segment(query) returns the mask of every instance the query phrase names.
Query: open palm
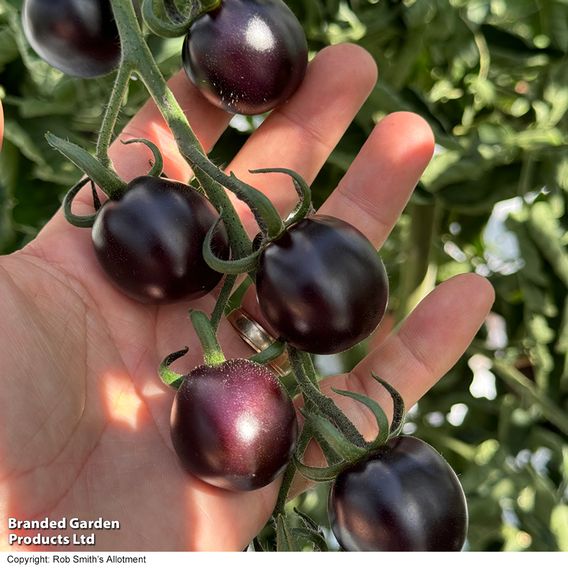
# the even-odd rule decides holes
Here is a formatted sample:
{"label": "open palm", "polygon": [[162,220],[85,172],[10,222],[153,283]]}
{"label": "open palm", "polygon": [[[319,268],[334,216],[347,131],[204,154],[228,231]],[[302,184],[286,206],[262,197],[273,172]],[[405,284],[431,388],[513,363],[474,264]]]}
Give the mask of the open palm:
{"label": "open palm", "polygon": [[[97,532],[97,548],[105,550],[241,550],[267,521],[275,503],[279,481],[252,493],[233,493],[208,486],[184,472],[179,465],[169,439],[169,413],[174,392],[161,384],[155,369],[164,355],[190,344],[190,354],[179,362],[178,369],[188,371],[200,362],[200,352],[187,316],[188,302],[164,307],[143,306],[126,298],[108,283],[95,260],[88,230],[73,228],[59,212],[25,250],[0,259],[0,414],[4,423],[0,435],[0,511],[18,519],[75,517],[119,520],[121,530]],[[292,209],[295,195],[284,175],[251,176],[247,170],[264,167],[289,167],[300,173],[311,182],[374,86],[377,69],[368,54],[356,46],[344,45],[323,50],[311,64],[305,82],[291,101],[270,116],[246,144],[229,168],[265,191],[283,213]],[[379,342],[351,374],[327,379],[327,384],[363,391],[380,400],[385,396],[369,377],[372,369],[396,387],[411,406],[456,362],[480,327],[494,297],[485,279],[465,274],[441,285],[415,309],[396,333]],[[396,113],[378,124],[345,177],[320,212],[343,218],[358,227],[378,248],[383,243],[432,155],[434,143],[430,129],[422,119],[409,113]],[[227,125],[230,116],[208,105],[180,73],[169,82],[203,145],[210,149]],[[162,148],[167,176],[185,181],[190,174],[155,107],[149,102],[124,131],[123,138],[147,137]],[[114,145],[111,154],[118,173],[127,180],[148,171],[148,155],[146,147]],[[220,340],[227,356],[249,356],[246,346],[226,322],[222,322]],[[358,406],[345,399],[337,401],[363,432],[372,432],[372,419]],[[211,295],[190,305],[210,313],[215,300]],[[236,203],[246,225],[253,234],[254,225],[250,212]],[[87,192],[77,205],[78,213],[91,211]],[[318,461],[317,448],[311,447],[306,461]],[[7,532],[2,532],[1,546],[7,548]]]}

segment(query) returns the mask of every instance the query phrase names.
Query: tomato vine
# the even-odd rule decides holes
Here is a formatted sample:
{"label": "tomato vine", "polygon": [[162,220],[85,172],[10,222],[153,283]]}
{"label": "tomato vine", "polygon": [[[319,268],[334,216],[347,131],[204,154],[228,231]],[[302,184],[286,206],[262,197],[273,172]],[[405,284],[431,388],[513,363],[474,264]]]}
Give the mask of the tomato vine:
{"label": "tomato vine", "polygon": [[[48,143],[72,161],[88,177],[70,190],[63,205],[66,218],[77,227],[92,227],[93,242],[101,264],[123,292],[139,301],[168,302],[207,294],[223,276],[224,282],[211,315],[193,311],[190,317],[204,351],[204,364],[184,375],[175,374],[169,366],[188,352],[185,348],[166,357],[158,370],[163,382],[177,390],[171,418],[172,441],[182,464],[192,474],[213,485],[238,491],[258,489],[284,474],[273,516],[279,550],[296,550],[305,538],[321,549],[322,536],[309,518],[299,513],[299,526],[293,527],[284,506],[296,471],[314,481],[331,481],[376,454],[400,434],[405,408],[399,393],[376,376],[395,402],[392,423],[378,403],[362,394],[338,390],[334,392],[366,406],[376,418],[379,435],[369,443],[332,399],[321,392],[310,353],[339,353],[369,336],[381,322],[388,300],[388,281],[385,269],[372,244],[355,228],[340,220],[313,214],[310,188],[298,173],[278,167],[252,171],[257,174],[288,174],[298,195],[298,205],[287,220],[283,220],[270,200],[256,188],[211,163],[153,57],[131,0],[109,0],[120,41],[120,62],[102,124],[94,155],[72,143],[48,134]],[[182,183],[161,179],[162,159],[157,147],[148,140],[129,141],[146,143],[155,157],[150,173],[127,184],[114,172],[108,152],[126,90],[133,75],[143,82],[174,136],[179,150],[193,171],[201,193]],[[227,311],[238,275],[248,273],[256,283],[260,309],[279,336],[272,346],[250,359],[226,359],[215,335],[223,314]],[[263,112],[287,99],[302,80],[307,62],[306,38],[282,46],[293,15],[281,0],[259,3],[254,0],[227,0],[226,11],[243,9],[248,18],[259,6],[277,13],[275,42],[284,58],[297,59],[291,84],[275,95],[270,81],[259,101],[246,92],[228,101],[221,92],[234,86],[210,76],[203,80],[219,105],[232,110]],[[141,12],[150,31],[168,37],[185,34],[210,11],[223,11],[222,1],[190,2],[185,11],[169,0],[144,0]],[[265,365],[287,349],[298,390],[304,397],[303,426],[298,435],[295,409],[281,382]],[[90,179],[110,198],[91,215],[82,217],[72,214],[72,202]],[[253,245],[226,191],[230,191],[250,208],[261,231]],[[311,439],[319,444],[328,465],[316,469],[301,462]],[[185,241],[176,231],[179,224],[192,229],[187,250],[169,243]],[[155,277],[156,262],[165,262],[172,272]],[[202,407],[212,398],[217,404],[211,412],[199,414]],[[186,61],[191,59],[187,39],[183,50]],[[133,235],[134,227],[143,226],[142,235]],[[295,274],[284,287],[285,274]],[[188,276],[193,271],[200,275],[198,281]],[[452,540],[452,550],[459,545],[459,538]],[[288,29],[277,28],[284,21]],[[287,59],[282,68],[291,67]],[[366,542],[353,548],[365,548]]]}

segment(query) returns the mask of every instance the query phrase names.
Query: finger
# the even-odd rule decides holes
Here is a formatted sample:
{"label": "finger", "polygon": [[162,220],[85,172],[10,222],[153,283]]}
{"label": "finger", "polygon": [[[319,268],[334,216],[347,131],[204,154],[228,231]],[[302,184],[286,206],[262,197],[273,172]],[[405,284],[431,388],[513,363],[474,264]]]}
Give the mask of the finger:
{"label": "finger", "polygon": [[376,83],[377,75],[376,64],[368,52],[355,45],[345,44],[323,49],[310,64],[304,82],[293,98],[286,104],[272,113],[250,138],[227,169],[234,171],[238,177],[260,189],[266,194],[282,213],[289,211],[296,202],[297,197],[289,177],[281,175],[254,175],[249,173],[250,169],[282,167],[295,170],[311,183],[361,107]]}
{"label": "finger", "polygon": [[376,127],[336,189],[320,209],[319,213],[339,217],[355,226],[366,235],[377,248],[382,244],[392,229],[431,158],[434,150],[434,139],[432,131],[426,121],[417,115],[406,112],[398,112],[387,116]]}
{"label": "finger", "polygon": [[349,378],[354,387],[361,386],[373,397],[384,396],[383,388],[370,376],[372,371],[391,384],[400,392],[409,407],[416,403],[437,381],[451,369],[466,350],[482,325],[494,301],[494,290],[488,280],[474,274],[464,274],[453,278],[440,285],[422,301],[403,323],[397,332],[370,354],[354,369]]}
{"label": "finger", "polygon": [[[367,439],[376,434],[376,423],[370,412],[361,405],[349,399],[335,395],[331,389],[338,388],[361,392],[378,401],[388,414],[393,414],[389,395],[371,376],[372,371],[390,384],[403,396],[407,409],[413,405],[443,376],[452,368],[465,351],[482,325],[494,301],[494,291],[488,281],[475,274],[459,275],[440,285],[424,299],[408,317],[396,333],[371,353],[349,374],[327,379],[321,382],[322,391],[334,398],[337,404],[349,417]],[[311,465],[323,465],[323,456],[316,444],[310,444],[304,460]],[[294,492],[305,489],[305,482],[297,478]]]}
{"label": "finger", "polygon": [[[399,217],[413,190],[432,156],[434,147],[434,136],[429,126],[420,116],[406,112],[401,112],[389,115],[379,123],[336,189],[320,209],[319,213],[338,217],[351,223],[364,233],[378,249],[386,238]],[[255,297],[255,292],[252,288],[245,297],[243,304],[246,311],[264,327],[274,334],[261,312]],[[271,194],[280,191],[280,195],[290,196],[289,186],[280,187],[270,190]],[[382,337],[384,321],[376,337],[372,341],[376,344]],[[275,182],[277,176],[270,176]]]}

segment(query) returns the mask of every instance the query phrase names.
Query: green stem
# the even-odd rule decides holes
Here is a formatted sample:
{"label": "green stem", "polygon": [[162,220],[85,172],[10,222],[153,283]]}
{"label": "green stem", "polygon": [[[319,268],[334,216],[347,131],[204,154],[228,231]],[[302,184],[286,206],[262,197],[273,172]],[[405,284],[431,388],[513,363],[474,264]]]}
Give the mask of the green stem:
{"label": "green stem", "polygon": [[215,331],[206,315],[200,311],[191,311],[190,314],[191,321],[202,346],[204,354],[204,361],[206,365],[215,366],[219,365],[225,361],[225,357],[217,340]]}
{"label": "green stem", "polygon": [[518,195],[523,198],[532,188],[532,182],[537,161],[531,153],[525,152],[523,156],[520,176],[519,178]]}
{"label": "green stem", "polygon": [[347,417],[336,405],[332,399],[322,394],[317,383],[315,372],[311,358],[309,354],[299,351],[289,345],[288,350],[290,362],[299,385],[306,401],[313,405],[314,408],[322,414],[332,420],[339,430],[349,441],[362,448],[366,446],[366,442],[355,426]]}
{"label": "green stem", "polygon": [[[290,461],[284,473],[282,483],[279,492],[275,509],[273,514],[276,518],[280,514],[284,514],[285,507],[288,495],[294,479],[297,469],[293,461]],[[296,455],[302,457],[312,437],[311,430],[308,425],[304,425],[297,442],[296,449]]]}
{"label": "green stem", "polygon": [[229,235],[234,258],[246,256],[251,252],[251,242],[223,186],[213,181],[211,176],[220,170],[205,157],[204,151],[192,130],[186,117],[158,68],[144,39],[131,2],[123,0],[110,0],[122,43],[123,57],[122,64],[130,64],[141,78],[171,130],[181,153],[193,169],[195,175],[211,201],[218,211],[223,211],[223,219]]}
{"label": "green stem", "polygon": [[564,435],[568,436],[568,418],[565,412],[548,397],[539,391],[538,387],[518,370],[500,361],[493,361],[493,366],[495,370],[519,396],[528,398],[531,403],[535,403],[538,409],[547,420],[558,428]]}
{"label": "green stem", "polygon": [[250,357],[249,356],[249,360],[257,363],[265,365],[270,363],[279,357],[284,353],[286,347],[284,343],[276,341],[264,350]]}
{"label": "green stem", "polygon": [[215,332],[217,331],[221,320],[235,284],[238,275],[226,275],[222,288],[218,297],[213,311],[211,317],[211,325]]}
{"label": "green stem", "polygon": [[114,135],[114,131],[122,105],[129,83],[132,72],[132,66],[124,60],[119,67],[109,101],[107,105],[97,141],[96,154],[97,159],[106,167],[110,167],[110,159],[108,155],[108,150]]}
{"label": "green stem", "polygon": [[405,245],[406,253],[399,294],[400,302],[398,309],[397,321],[402,321],[423,298],[434,288],[437,274],[437,267],[432,258],[434,240],[437,236],[438,228],[441,212],[441,207],[437,201],[433,204],[422,205],[413,203],[409,206],[410,218],[410,228]]}

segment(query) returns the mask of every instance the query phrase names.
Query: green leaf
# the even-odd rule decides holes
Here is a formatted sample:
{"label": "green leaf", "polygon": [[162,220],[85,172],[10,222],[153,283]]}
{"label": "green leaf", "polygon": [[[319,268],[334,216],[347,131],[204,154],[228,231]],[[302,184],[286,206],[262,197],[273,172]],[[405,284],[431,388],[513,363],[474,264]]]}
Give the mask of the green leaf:
{"label": "green leaf", "polygon": [[291,552],[300,550],[297,540],[292,529],[289,525],[287,518],[283,515],[278,515],[276,522],[277,527],[276,531],[277,541],[277,552]]}
{"label": "green leaf", "polygon": [[564,504],[558,504],[554,509],[551,516],[550,528],[556,539],[558,544],[558,551],[568,552],[568,505]]}
{"label": "green leaf", "polygon": [[540,201],[534,204],[530,211],[529,225],[529,229],[532,236],[545,257],[552,266],[556,274],[568,289],[568,253],[565,248],[560,245],[562,231],[557,220],[554,216],[549,203]]}
{"label": "green leaf", "polygon": [[537,390],[533,383],[526,378],[522,373],[500,362],[494,362],[494,368],[499,374],[510,386],[536,404],[538,408],[547,419],[558,428],[568,437],[568,418],[564,412],[559,408],[549,399]]}

